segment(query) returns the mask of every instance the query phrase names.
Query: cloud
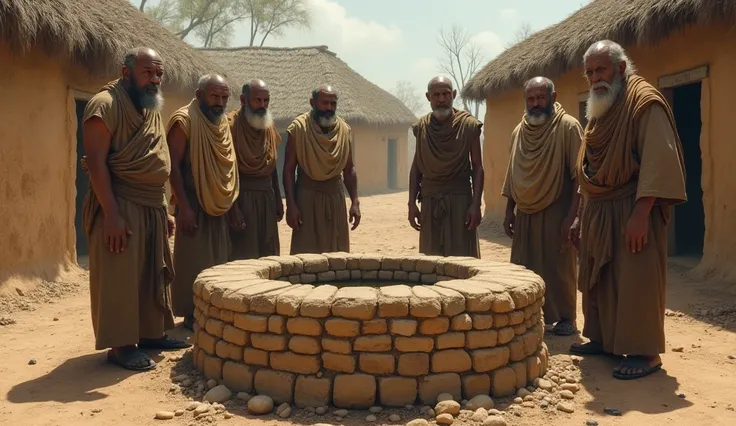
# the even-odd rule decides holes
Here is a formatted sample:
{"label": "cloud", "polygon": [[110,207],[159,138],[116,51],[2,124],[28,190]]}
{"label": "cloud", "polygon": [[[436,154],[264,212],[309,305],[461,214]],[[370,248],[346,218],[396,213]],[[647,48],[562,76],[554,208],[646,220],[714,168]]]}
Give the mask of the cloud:
{"label": "cloud", "polygon": [[470,42],[473,43],[479,47],[484,60],[486,62],[490,60],[499,54],[505,49],[503,40],[498,35],[491,31],[483,31],[474,35],[470,38]]}
{"label": "cloud", "polygon": [[502,9],[500,13],[501,17],[505,20],[512,20],[516,18],[518,13],[515,9],[511,8],[504,8],[506,9]]}

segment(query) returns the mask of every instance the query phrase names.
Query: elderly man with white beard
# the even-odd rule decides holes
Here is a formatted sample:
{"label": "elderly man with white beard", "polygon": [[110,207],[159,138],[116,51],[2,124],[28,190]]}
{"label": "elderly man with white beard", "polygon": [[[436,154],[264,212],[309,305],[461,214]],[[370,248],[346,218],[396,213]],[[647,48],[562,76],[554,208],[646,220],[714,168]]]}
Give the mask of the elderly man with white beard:
{"label": "elderly man with white beard", "polygon": [[277,151],[281,138],[274,124],[269,108],[270,90],[264,81],[256,79],[244,85],[240,96],[241,108],[229,116],[231,131],[236,151],[240,181],[240,195],[228,214],[232,247],[231,260],[250,259],[281,254],[277,223],[282,220],[284,213],[278,178],[277,163]]}
{"label": "elderly man with white beard", "polygon": [[582,128],[577,120],[566,112],[556,100],[557,95],[552,81],[544,77],[534,77],[524,85],[526,110],[519,124],[511,135],[511,153],[502,193],[507,199],[506,216],[504,222],[505,233],[512,239],[511,262],[527,267],[541,276],[546,284],[544,318],[548,326],[554,325],[552,332],[558,335],[570,335],[576,332],[576,254],[571,242],[571,228],[577,214],[579,200],[576,171],[575,167],[582,136]]}
{"label": "elderly man with white beard", "polygon": [[662,364],[659,354],[665,352],[664,320],[667,261],[667,225],[672,206],[686,201],[684,170],[681,146],[672,112],[663,95],[636,73],[634,66],[621,45],[606,40],[594,43],[584,55],[584,67],[590,90],[586,113],[589,120],[577,162],[578,180],[583,200],[579,217],[581,226],[579,286],[583,299],[584,326],[583,335],[591,340],[587,343],[572,345],[571,352],[584,355],[611,354],[625,357],[612,373],[616,379],[633,379],[646,376],[660,369]]}

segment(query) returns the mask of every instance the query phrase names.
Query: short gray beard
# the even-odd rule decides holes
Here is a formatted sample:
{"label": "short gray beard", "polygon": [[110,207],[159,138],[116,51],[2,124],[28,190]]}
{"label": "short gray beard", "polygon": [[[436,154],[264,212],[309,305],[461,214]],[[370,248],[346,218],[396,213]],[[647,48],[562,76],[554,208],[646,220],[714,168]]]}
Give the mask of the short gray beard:
{"label": "short gray beard", "polygon": [[318,119],[318,123],[321,127],[325,128],[329,128],[333,127],[336,123],[337,119],[337,115],[333,115],[333,116],[329,118],[322,116],[321,115]]}
{"label": "short gray beard", "polygon": [[273,125],[273,119],[270,110],[266,109],[266,111],[263,115],[255,113],[249,106],[245,106],[244,109],[245,117],[250,126],[256,129],[261,130],[267,129]]}
{"label": "short gray beard", "polygon": [[[613,83],[609,85],[606,81],[597,82],[590,88],[588,100],[586,104],[586,117],[588,120],[597,119],[605,115],[621,94],[623,87],[623,76],[619,73],[617,73],[614,78]],[[596,92],[594,88],[604,87],[608,90],[603,93]]]}
{"label": "short gray beard", "polygon": [[449,117],[452,113],[452,108],[450,105],[449,107],[441,106],[442,107],[437,107],[433,108],[433,110],[432,115],[439,120],[443,120]]}
{"label": "short gray beard", "polygon": [[539,126],[543,124],[547,121],[549,117],[548,114],[544,113],[538,114],[531,114],[527,112],[525,116],[526,120],[530,125],[535,126]]}

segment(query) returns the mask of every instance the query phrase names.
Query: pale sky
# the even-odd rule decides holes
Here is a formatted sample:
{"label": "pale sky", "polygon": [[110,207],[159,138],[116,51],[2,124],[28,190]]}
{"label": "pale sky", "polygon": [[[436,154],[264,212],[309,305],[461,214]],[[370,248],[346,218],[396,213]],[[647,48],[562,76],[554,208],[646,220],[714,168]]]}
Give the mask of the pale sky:
{"label": "pale sky", "polygon": [[[385,90],[392,92],[398,80],[410,80],[422,98],[428,81],[440,72],[437,59],[443,52],[436,41],[440,30],[458,24],[467,30],[474,42],[481,46],[486,63],[502,52],[522,23],[529,22],[534,32],[559,22],[584,5],[589,0],[347,0],[307,0],[312,7],[314,22],[311,30],[287,30],[281,38],[268,37],[266,46],[290,47],[326,45],[353,69]],[[248,45],[249,27],[243,22],[230,47]],[[485,112],[482,107],[478,118],[483,120]],[[141,0],[129,0],[138,7]],[[430,107],[425,103],[425,113]]]}

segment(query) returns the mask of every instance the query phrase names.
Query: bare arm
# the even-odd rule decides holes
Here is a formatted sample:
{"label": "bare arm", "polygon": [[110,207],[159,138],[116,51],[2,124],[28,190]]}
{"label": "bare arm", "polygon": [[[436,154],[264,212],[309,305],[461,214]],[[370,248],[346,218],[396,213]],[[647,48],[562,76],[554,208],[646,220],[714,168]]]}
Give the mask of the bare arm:
{"label": "bare arm", "polygon": [[418,169],[416,162],[416,152],[413,160],[410,171],[409,182],[409,205],[416,205],[418,195],[421,187],[422,175]]}
{"label": "bare arm", "polygon": [[473,206],[479,209],[481,205],[484,182],[484,173],[481,149],[480,144],[480,138],[478,137],[472,142],[470,151],[472,174],[473,196]]}
{"label": "bare arm", "polygon": [[187,137],[179,123],[172,126],[167,136],[167,141],[169,148],[171,159],[171,173],[170,177],[172,190],[174,193],[178,204],[180,208],[187,208],[191,209],[184,187],[182,172],[182,167],[186,150]]}
{"label": "bare arm", "polygon": [[297,163],[297,159],[293,139],[289,133],[285,150],[285,157],[282,175],[284,189],[287,206],[287,208],[296,207],[295,188],[295,183]]}
{"label": "bare arm", "polygon": [[282,197],[281,195],[279,181],[279,177],[277,168],[275,167],[273,171],[271,176],[272,180],[272,185],[277,201],[280,201]]}
{"label": "bare arm", "polygon": [[114,216],[119,214],[118,207],[111,185],[111,180],[109,170],[107,164],[107,159],[110,148],[112,135],[101,118],[94,116],[83,123],[83,144],[87,158],[87,166],[90,179],[93,190],[101,205],[103,212],[106,216]]}
{"label": "bare arm", "polygon": [[345,166],[343,170],[343,180],[353,205],[359,205],[358,192],[358,185],[357,172],[354,166],[352,155],[350,155]]}

